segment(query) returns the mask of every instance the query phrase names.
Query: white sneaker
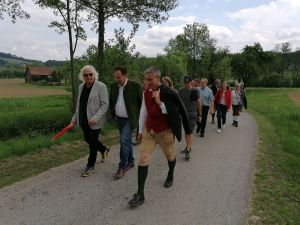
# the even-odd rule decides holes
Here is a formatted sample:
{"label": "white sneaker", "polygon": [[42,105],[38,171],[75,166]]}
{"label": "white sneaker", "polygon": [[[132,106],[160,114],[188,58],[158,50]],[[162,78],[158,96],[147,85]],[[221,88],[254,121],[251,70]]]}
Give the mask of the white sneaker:
{"label": "white sneaker", "polygon": [[219,129],[218,128],[217,133],[221,133],[221,129]]}

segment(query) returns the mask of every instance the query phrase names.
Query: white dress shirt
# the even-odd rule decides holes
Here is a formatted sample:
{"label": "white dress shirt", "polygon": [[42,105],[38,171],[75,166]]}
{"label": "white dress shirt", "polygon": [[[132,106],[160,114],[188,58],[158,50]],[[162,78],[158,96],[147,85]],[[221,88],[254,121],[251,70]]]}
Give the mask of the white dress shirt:
{"label": "white dress shirt", "polygon": [[117,102],[115,106],[115,112],[117,117],[128,118],[128,116],[124,100],[123,92],[126,85],[128,81],[128,79],[127,78],[123,86],[120,86],[119,84],[119,90]]}
{"label": "white dress shirt", "polygon": [[[142,134],[144,130],[145,126],[145,124],[147,117],[148,114],[147,109],[145,105],[144,97],[144,93],[143,95],[142,104],[141,106],[139,118],[139,133]],[[161,101],[160,107],[163,114],[168,114],[166,108],[165,104],[162,102]]]}

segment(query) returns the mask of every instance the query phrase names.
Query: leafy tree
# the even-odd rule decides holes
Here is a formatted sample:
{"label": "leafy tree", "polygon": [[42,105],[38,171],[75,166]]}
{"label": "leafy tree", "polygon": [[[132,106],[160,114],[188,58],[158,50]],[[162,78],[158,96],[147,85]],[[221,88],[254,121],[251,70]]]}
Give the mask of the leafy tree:
{"label": "leafy tree", "polygon": [[86,38],[85,30],[82,28],[83,19],[80,13],[81,13],[83,9],[81,5],[75,0],[37,0],[36,3],[42,7],[49,8],[53,9],[53,12],[59,19],[51,22],[49,26],[55,28],[58,33],[61,34],[67,32],[68,34],[69,45],[70,63],[70,76],[72,95],[72,109],[74,112],[76,105],[76,92],[75,88],[74,67],[74,56],[77,46],[78,40],[81,39],[85,40]]}
{"label": "leafy tree", "polygon": [[103,73],[104,59],[104,44],[105,24],[113,18],[117,18],[121,20],[121,21],[125,21],[133,25],[131,36],[136,32],[139,26],[139,22],[146,22],[149,26],[153,23],[160,23],[168,19],[168,12],[173,9],[178,5],[177,0],[166,0],[162,1],[152,0],[88,0],[77,0],[80,4],[88,9],[89,20],[93,21],[93,25],[94,29],[98,32],[98,42],[97,61],[97,65],[99,65],[99,74]]}
{"label": "leafy tree", "polygon": [[17,18],[24,19],[29,19],[30,17],[30,16],[27,12],[22,9],[20,4],[24,2],[24,0],[0,0],[0,20],[4,19],[4,14],[7,14],[9,18],[10,17],[12,22],[15,23],[17,19]]}
{"label": "leafy tree", "polygon": [[185,52],[189,60],[189,64],[191,65],[192,69],[190,70],[194,78],[196,74],[196,69],[197,61],[199,62],[202,58],[203,54],[206,53],[208,57],[210,57],[210,53],[214,50],[215,46],[215,40],[210,37],[209,30],[206,24],[202,23],[202,25],[196,22],[192,24],[187,24],[184,28],[184,33],[176,36],[175,39],[170,39],[168,45],[164,50],[169,54],[173,54],[177,52]]}

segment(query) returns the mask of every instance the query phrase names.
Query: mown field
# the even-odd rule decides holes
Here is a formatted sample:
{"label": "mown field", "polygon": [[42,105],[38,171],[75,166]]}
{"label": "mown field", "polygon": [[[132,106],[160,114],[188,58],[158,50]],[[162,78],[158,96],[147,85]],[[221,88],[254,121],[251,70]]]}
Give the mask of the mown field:
{"label": "mown field", "polygon": [[[66,91],[59,89],[50,89],[22,84],[13,80],[14,85],[14,89],[10,90],[10,97],[0,95],[0,178],[0,187],[6,186],[29,176],[35,175],[48,169],[68,162],[84,156],[88,153],[87,146],[84,144],[81,130],[78,128],[74,128],[55,141],[50,142],[53,136],[70,122],[72,115],[70,111],[70,98]],[[107,123],[107,126],[102,130],[101,134],[105,136],[111,131],[115,129],[114,124]],[[26,89],[26,93],[30,96],[34,95],[34,97],[13,97],[16,89],[19,94],[24,87]],[[38,96],[37,90],[41,92],[50,90],[53,95],[47,96]],[[5,84],[10,83],[9,80],[0,80],[0,89]],[[62,91],[65,93],[63,96]],[[58,93],[58,95],[53,94]]]}
{"label": "mown field", "polygon": [[299,104],[300,100],[300,89],[254,89],[248,91],[249,107],[249,111],[254,115],[259,127],[259,148],[257,152],[255,179],[255,183],[252,202],[252,210],[250,220],[250,224],[267,224],[272,225],[276,224],[289,225],[300,225],[300,108]]}
{"label": "mown field", "polygon": [[62,88],[43,87],[35,85],[26,85],[24,79],[0,79],[0,98],[9,98],[26,97],[41,96],[62,95],[68,95],[68,92]]}

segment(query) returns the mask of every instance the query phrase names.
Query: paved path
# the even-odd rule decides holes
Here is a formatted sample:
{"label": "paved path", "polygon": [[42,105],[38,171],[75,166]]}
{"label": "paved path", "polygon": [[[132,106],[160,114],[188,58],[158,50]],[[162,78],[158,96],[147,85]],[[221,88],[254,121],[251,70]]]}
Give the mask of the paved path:
{"label": "paved path", "polygon": [[[128,208],[127,203],[136,190],[137,177],[136,169],[129,171],[124,179],[114,181],[111,177],[117,166],[118,159],[118,146],[113,147],[108,161],[103,164],[97,163],[96,172],[93,176],[86,178],[79,177],[79,171],[85,163],[87,159],[82,159],[54,169],[35,177],[26,180],[9,187],[0,190],[0,225],[121,225],[232,225],[245,224],[247,213],[251,181],[251,175],[255,158],[256,136],[256,124],[253,118],[247,113],[242,113],[240,128],[231,127],[231,115],[228,115],[228,124],[223,133],[217,135],[215,125],[208,124],[207,132],[205,139],[195,136],[192,158],[189,162],[184,161],[179,153],[175,175],[175,184],[169,189],[162,188],[167,171],[167,164],[161,151],[157,149],[153,155],[148,178],[146,182],[146,200],[145,204],[134,210]],[[183,142],[176,145],[178,153],[184,146]],[[139,151],[135,149],[135,156]]]}

